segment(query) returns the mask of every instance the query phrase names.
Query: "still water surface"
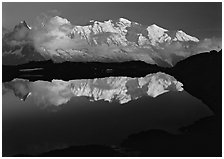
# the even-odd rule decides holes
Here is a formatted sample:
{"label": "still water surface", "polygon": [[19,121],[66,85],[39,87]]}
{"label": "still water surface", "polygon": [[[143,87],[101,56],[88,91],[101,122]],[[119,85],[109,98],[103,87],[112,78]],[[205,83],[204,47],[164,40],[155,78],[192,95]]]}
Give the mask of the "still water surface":
{"label": "still water surface", "polygon": [[90,144],[118,144],[130,134],[152,129],[160,129],[168,131],[172,133],[179,133],[178,128],[189,125],[202,118],[213,115],[212,111],[198,99],[192,96],[185,91],[179,92],[171,92],[165,93],[155,98],[146,96],[122,105],[117,102],[112,102],[98,101],[92,102],[85,97],[74,97],[67,103],[56,107],[56,106],[41,107],[36,105],[36,98],[29,97],[26,101],[22,101],[11,92],[10,91],[3,94],[2,107],[3,105],[3,155],[28,154],[32,154],[44,152],[57,148],[62,148],[73,145]]}

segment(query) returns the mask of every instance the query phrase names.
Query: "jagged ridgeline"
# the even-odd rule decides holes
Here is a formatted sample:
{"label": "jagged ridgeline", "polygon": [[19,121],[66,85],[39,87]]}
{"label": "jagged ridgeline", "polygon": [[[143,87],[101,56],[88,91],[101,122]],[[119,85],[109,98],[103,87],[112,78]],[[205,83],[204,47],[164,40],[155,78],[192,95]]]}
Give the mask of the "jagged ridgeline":
{"label": "jagged ridgeline", "polygon": [[26,63],[30,61],[41,61],[50,59],[56,62],[72,61],[73,62],[91,62],[95,61],[100,62],[113,62],[136,61],[143,61],[150,64],[154,64],[165,67],[171,67],[179,61],[194,54],[198,53],[198,46],[200,42],[198,38],[191,36],[180,30],[171,31],[158,26],[154,24],[148,26],[133,22],[124,18],[120,18],[116,20],[107,20],[102,22],[91,20],[89,24],[81,26],[74,25],[66,19],[58,16],[54,16],[44,24],[37,28],[31,28],[25,21],[21,21],[12,31],[3,28],[3,64],[8,65],[14,65]]}

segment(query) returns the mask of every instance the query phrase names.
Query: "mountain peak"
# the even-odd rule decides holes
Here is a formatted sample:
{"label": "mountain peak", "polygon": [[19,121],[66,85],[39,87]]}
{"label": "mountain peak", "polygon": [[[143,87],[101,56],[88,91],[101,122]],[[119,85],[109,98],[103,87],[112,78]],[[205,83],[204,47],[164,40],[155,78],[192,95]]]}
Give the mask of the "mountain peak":
{"label": "mountain peak", "polygon": [[132,24],[130,23],[132,22],[127,19],[122,17],[118,19],[120,20],[119,21],[125,24]]}
{"label": "mountain peak", "polygon": [[[173,59],[172,54],[176,55],[179,57],[186,57],[191,53],[195,46],[195,42],[200,41],[196,38],[188,35],[181,30],[169,31],[155,24],[150,25],[148,26],[139,24],[122,17],[118,18],[115,20],[106,20],[102,21],[92,20],[88,23],[84,25],[74,25],[64,18],[63,17],[55,16],[46,21],[46,28],[47,33],[42,35],[41,40],[44,39],[50,35],[50,42],[41,41],[41,44],[38,48],[40,55],[44,55],[46,58],[50,58],[57,62],[64,61],[98,61],[102,62],[115,61],[124,61],[139,60],[147,63],[167,66],[168,65],[172,66]],[[30,28],[25,21],[21,21],[21,22],[10,35],[12,39],[23,40],[27,37]],[[184,43],[183,48],[185,52],[181,52],[179,46],[175,46],[176,42]],[[171,47],[175,47],[176,51],[165,49]],[[8,54],[8,50],[5,49],[5,53]]]}
{"label": "mountain peak", "polygon": [[23,20],[22,21],[21,20],[19,24],[15,26],[15,29],[25,27],[30,30],[32,28],[25,22],[27,21]]}
{"label": "mountain peak", "polygon": [[187,34],[181,30],[180,30],[176,32],[176,36],[177,40],[182,41],[190,41],[199,42],[199,39],[195,37],[193,37]]}
{"label": "mountain peak", "polygon": [[165,32],[168,31],[168,30],[161,27],[155,24],[150,25],[152,26],[148,26],[154,28],[156,30],[160,30]]}

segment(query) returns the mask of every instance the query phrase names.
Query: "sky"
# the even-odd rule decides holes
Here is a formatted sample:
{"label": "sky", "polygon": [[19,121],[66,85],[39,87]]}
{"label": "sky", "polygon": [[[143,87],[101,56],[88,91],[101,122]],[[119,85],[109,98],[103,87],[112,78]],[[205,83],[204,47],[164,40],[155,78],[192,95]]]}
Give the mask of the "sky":
{"label": "sky", "polygon": [[162,2],[158,3],[152,2],[108,2],[56,2],[58,3],[52,2],[2,2],[2,21],[3,27],[12,28],[22,20],[25,20],[30,26],[34,25],[38,17],[44,14],[57,15],[68,19],[72,24],[83,25],[92,19],[100,21],[111,19],[118,19],[119,17],[123,17],[141,24],[147,25],[156,24],[161,27],[165,28],[169,30],[183,30],[188,34],[193,35],[199,38],[221,37],[222,25],[222,6],[221,2],[216,3],[208,2],[199,2],[197,3],[193,2],[189,3],[179,2],[180,3]]}

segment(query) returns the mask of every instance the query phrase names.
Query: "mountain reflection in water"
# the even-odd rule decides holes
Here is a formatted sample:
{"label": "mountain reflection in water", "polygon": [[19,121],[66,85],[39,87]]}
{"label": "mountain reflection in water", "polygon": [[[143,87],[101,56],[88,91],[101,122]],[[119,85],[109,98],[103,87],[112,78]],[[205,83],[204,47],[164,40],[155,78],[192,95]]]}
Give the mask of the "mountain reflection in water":
{"label": "mountain reflection in water", "polygon": [[[3,155],[28,154],[33,154],[48,151],[53,149],[66,147],[71,145],[94,144],[118,144],[124,140],[128,135],[142,131],[153,129],[159,129],[168,131],[172,133],[179,133],[178,128],[188,125],[204,117],[214,115],[206,105],[183,90],[180,83],[176,81],[173,77],[165,74],[151,74],[143,78],[114,77],[110,77],[102,79],[62,81],[56,80],[51,82],[43,81],[30,82],[26,80],[16,80],[3,84]],[[55,112],[47,111],[54,109],[61,109]],[[47,107],[47,109],[40,109],[40,107]],[[112,102],[115,100],[119,102]]]}
{"label": "mountain reflection in water", "polygon": [[45,105],[53,105],[58,106],[62,104],[67,103],[72,97],[77,96],[85,96],[94,101],[102,100],[111,102],[115,100],[122,104],[126,103],[132,100],[135,100],[143,96],[147,95],[153,97],[157,97],[157,96],[169,91],[182,91],[183,84],[179,82],[173,77],[164,73],[158,72],[159,73],[148,74],[147,76],[139,78],[123,77],[111,77],[90,79],[72,80],[68,81],[56,80],[52,80],[52,82],[42,81],[29,82],[28,80],[20,79],[14,79],[13,81],[4,83],[3,86],[3,91],[8,91],[13,90],[15,95],[21,99],[25,100],[29,94],[34,98],[38,105],[42,104]]}

